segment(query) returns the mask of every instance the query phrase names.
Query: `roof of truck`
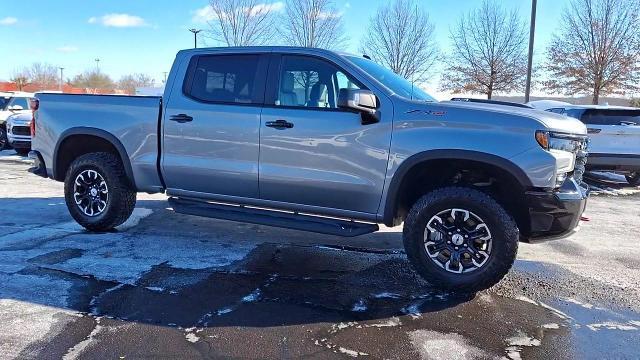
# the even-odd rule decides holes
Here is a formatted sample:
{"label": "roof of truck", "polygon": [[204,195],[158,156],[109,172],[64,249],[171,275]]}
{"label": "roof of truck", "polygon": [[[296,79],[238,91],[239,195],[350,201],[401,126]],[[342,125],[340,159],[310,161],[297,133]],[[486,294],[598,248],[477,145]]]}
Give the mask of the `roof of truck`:
{"label": "roof of truck", "polygon": [[319,48],[315,48],[291,46],[242,46],[240,47],[214,47],[200,48],[184,49],[178,52],[181,53],[191,53],[214,52],[220,51],[229,52],[237,51],[240,52],[267,52],[290,51],[297,51],[309,53],[322,53],[333,54],[343,56],[352,56],[361,57],[364,55],[339,51],[335,51]]}

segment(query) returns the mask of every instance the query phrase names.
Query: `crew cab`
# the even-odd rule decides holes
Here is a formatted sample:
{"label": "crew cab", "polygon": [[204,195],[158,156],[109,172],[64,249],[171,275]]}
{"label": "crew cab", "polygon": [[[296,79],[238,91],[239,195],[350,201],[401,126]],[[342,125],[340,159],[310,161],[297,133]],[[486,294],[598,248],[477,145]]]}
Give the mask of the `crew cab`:
{"label": "crew cab", "polygon": [[33,173],[64,182],[66,204],[73,218],[90,231],[107,231],[123,223],[133,211],[137,192],[167,193],[172,208],[180,213],[268,225],[349,237],[378,231],[380,223],[390,227],[404,224],[403,241],[410,262],[433,286],[462,291],[475,291],[492,286],[508,272],[516,256],[519,241],[538,241],[564,237],[575,231],[587,203],[587,191],[580,186],[586,146],[586,127],[577,120],[527,108],[467,102],[440,102],[396,74],[365,57],[317,49],[282,47],[188,49],[177,53],[163,97],[148,97],[42,94],[35,106],[32,140]]}
{"label": "crew cab", "polygon": [[580,120],[587,126],[590,140],[590,153],[587,168],[591,170],[611,170],[623,173],[630,185],[640,186],[640,108],[602,105],[572,105],[568,104],[564,106],[555,106],[547,109],[547,111],[568,116]]}

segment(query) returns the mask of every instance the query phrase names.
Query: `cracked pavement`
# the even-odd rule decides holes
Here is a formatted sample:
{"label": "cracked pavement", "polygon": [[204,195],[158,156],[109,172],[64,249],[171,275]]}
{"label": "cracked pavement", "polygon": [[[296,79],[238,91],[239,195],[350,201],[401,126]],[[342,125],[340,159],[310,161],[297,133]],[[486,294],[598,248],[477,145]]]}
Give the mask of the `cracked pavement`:
{"label": "cracked pavement", "polygon": [[0,358],[40,359],[149,358],[307,358],[480,359],[632,358],[640,354],[640,251],[638,247],[640,224],[640,197],[637,190],[625,188],[625,196],[598,195],[591,198],[587,211],[590,219],[571,239],[536,245],[522,244],[513,271],[495,288],[473,295],[458,295],[437,291],[411,271],[402,249],[401,228],[383,228],[381,232],[350,239],[173,214],[164,196],[141,194],[133,217],[114,233],[90,234],[74,223],[64,206],[62,184],[27,174],[28,162],[9,151],[0,152],[0,350]]}

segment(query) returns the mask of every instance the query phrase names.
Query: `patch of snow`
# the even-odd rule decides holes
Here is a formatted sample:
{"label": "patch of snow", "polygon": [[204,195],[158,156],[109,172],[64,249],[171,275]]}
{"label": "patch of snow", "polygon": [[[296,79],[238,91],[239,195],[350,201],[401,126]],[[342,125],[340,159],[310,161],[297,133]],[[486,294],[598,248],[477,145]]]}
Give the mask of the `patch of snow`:
{"label": "patch of snow", "polygon": [[219,316],[230,313],[235,309],[232,307],[226,307],[216,311],[216,314]]}
{"label": "patch of snow", "polygon": [[446,334],[428,330],[416,330],[408,333],[411,343],[419,354],[421,359],[441,359],[462,360],[484,358],[489,358],[492,356],[483,350],[472,345],[462,336],[456,333],[450,333]]}
{"label": "patch of snow", "polygon": [[348,349],[341,347],[339,347],[338,350],[339,351],[342,353],[352,357],[364,356],[368,356],[368,354],[363,352],[359,352],[354,350]]}
{"label": "patch of snow", "polygon": [[507,343],[511,346],[530,347],[536,347],[541,345],[541,341],[532,337],[527,336],[522,334],[519,334],[519,335],[511,337],[507,339],[506,338]]}
{"label": "patch of snow", "polygon": [[387,292],[381,292],[383,293],[373,294],[372,293],[372,297],[376,299],[397,299],[401,298],[401,295],[395,293]]}
{"label": "patch of snow", "polygon": [[186,340],[192,343],[195,343],[199,341],[201,339],[196,334],[192,333],[187,333],[185,336]]}
{"label": "patch of snow", "polygon": [[393,317],[384,322],[372,324],[367,324],[366,327],[376,327],[380,328],[385,327],[392,327],[401,326],[402,324],[399,318],[397,317]]}
{"label": "patch of snow", "polygon": [[418,319],[422,317],[422,312],[421,314],[420,306],[425,302],[423,301],[417,301],[419,302],[414,302],[401,309],[401,312],[405,314],[410,316],[413,319]]}
{"label": "patch of snow", "polygon": [[240,300],[244,303],[250,303],[255,302],[259,300],[261,296],[261,290],[258,288],[248,295],[247,295]]}
{"label": "patch of snow", "polygon": [[351,311],[356,312],[365,312],[367,309],[366,303],[365,303],[364,299],[360,299],[354,304]]}
{"label": "patch of snow", "polygon": [[639,330],[637,322],[631,322],[627,323],[609,322],[604,322],[602,323],[597,323],[586,325],[590,330],[594,331],[598,331],[602,329],[611,330],[630,331],[634,331]]}
{"label": "patch of snow", "polygon": [[165,290],[164,288],[160,287],[144,287],[147,289],[151,291],[158,292],[164,292]]}
{"label": "patch of snow", "polygon": [[[53,338],[58,334],[63,331],[66,326],[77,318],[77,313],[57,307],[41,305],[34,301],[24,300],[18,300],[14,298],[8,298],[5,294],[0,297],[0,358],[7,359],[17,359],[21,357],[25,357],[24,351],[28,349],[31,345],[44,340]],[[0,286],[7,285],[4,281],[0,281]]]}
{"label": "patch of snow", "polygon": [[558,329],[560,328],[559,324],[555,323],[548,323],[541,326],[545,329]]}
{"label": "patch of snow", "polygon": [[145,218],[152,214],[153,210],[146,208],[135,208],[132,214],[126,222],[116,228],[120,231],[125,231],[136,226]]}
{"label": "patch of snow", "polygon": [[66,354],[63,357],[64,360],[77,359],[82,352],[94,341],[96,336],[103,330],[103,326],[100,325],[100,318],[96,318],[97,323],[93,330],[85,339],[68,350]]}

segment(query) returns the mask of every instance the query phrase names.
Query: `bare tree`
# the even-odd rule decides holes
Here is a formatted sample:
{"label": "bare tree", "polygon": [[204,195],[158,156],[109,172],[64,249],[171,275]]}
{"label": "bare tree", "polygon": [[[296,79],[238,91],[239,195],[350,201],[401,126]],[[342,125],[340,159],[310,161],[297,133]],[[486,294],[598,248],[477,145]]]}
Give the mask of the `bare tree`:
{"label": "bare tree", "polygon": [[137,88],[144,87],[150,87],[154,86],[155,82],[151,77],[145,74],[137,73],[138,74],[126,75],[121,77],[117,84],[117,88],[125,91],[129,94],[135,94]]}
{"label": "bare tree", "polygon": [[265,3],[258,0],[210,0],[209,4],[213,15],[213,20],[209,22],[210,29],[208,32],[211,38],[228,46],[237,46],[264,45],[272,40],[276,32],[276,30],[273,11],[277,11],[282,7],[282,3]]}
{"label": "bare tree", "polygon": [[11,82],[15,84],[18,91],[23,91],[26,86],[30,84],[29,74],[27,73],[25,69],[21,69],[23,70],[15,70],[12,75],[10,81]]}
{"label": "bare tree", "polygon": [[52,65],[44,63],[34,63],[31,65],[15,71],[11,81],[15,83],[19,90],[23,90],[26,85],[34,85],[40,90],[46,90],[57,89],[59,83],[58,68]]}
{"label": "bare tree", "polygon": [[636,0],[573,0],[563,13],[560,32],[554,36],[548,49],[546,67],[550,74],[550,79],[545,84],[550,88],[567,94],[588,93],[592,95],[592,104],[598,104],[601,95],[619,93],[640,88],[638,81],[640,81],[640,2]]}
{"label": "bare tree", "polygon": [[283,36],[287,44],[297,46],[313,48],[336,49],[340,49],[344,47],[348,39],[344,33],[342,15],[334,6],[333,0],[286,0],[285,13],[282,20],[283,26],[281,30]]}
{"label": "bare tree", "polygon": [[30,67],[26,69],[26,74],[27,73],[31,83],[36,85],[42,90],[46,90],[57,89],[59,85],[59,81],[58,68],[52,65],[45,63],[33,63]]}
{"label": "bare tree", "polygon": [[506,92],[523,89],[526,80],[527,58],[526,52],[527,34],[524,24],[515,10],[510,12],[501,7],[495,0],[484,0],[480,7],[463,16],[451,31],[452,53],[448,61],[451,65],[446,68],[441,80],[441,89],[456,92],[468,92],[485,94],[490,100],[494,93],[499,91]]}
{"label": "bare tree", "polygon": [[395,0],[393,3],[380,7],[377,12],[370,20],[369,26],[360,50],[370,56],[377,62],[386,66],[396,73],[407,79],[418,81],[428,78],[428,72],[436,62],[439,52],[434,37],[434,26],[430,21],[428,13],[420,8],[414,0]]}
{"label": "bare tree", "polygon": [[71,83],[75,87],[84,88],[90,93],[98,93],[98,90],[112,90],[116,87],[113,81],[108,75],[102,73],[96,69],[86,70],[84,73],[75,76]]}

